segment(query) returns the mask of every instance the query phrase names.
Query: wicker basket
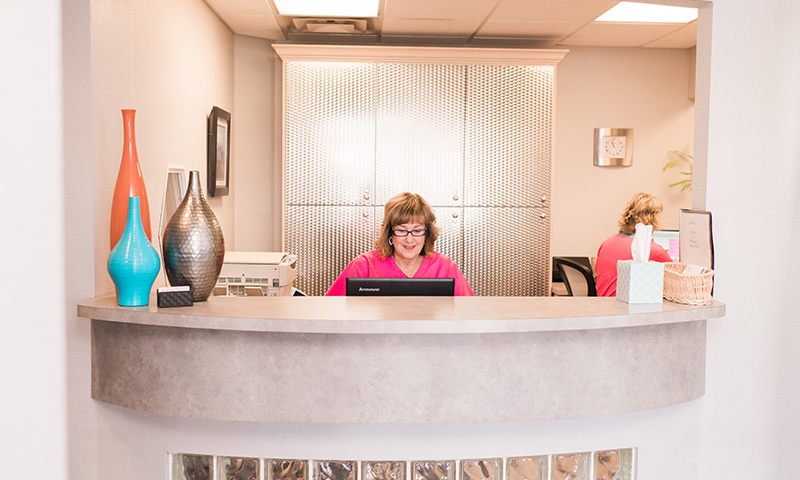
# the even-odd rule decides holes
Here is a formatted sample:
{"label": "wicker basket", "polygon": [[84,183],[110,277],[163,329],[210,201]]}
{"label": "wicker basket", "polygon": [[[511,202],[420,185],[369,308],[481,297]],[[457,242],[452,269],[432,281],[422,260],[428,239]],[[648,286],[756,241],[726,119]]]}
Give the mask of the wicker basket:
{"label": "wicker basket", "polygon": [[691,305],[707,305],[712,302],[713,270],[708,268],[702,268],[701,273],[695,274],[683,274],[688,264],[677,262],[665,263],[664,270],[664,298],[673,302]]}

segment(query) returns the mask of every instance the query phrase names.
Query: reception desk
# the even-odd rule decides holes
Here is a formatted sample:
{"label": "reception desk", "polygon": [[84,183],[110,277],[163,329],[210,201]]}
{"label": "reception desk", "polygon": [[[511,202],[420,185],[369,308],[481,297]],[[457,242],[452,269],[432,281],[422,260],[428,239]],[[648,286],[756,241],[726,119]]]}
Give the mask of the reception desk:
{"label": "reception desk", "polygon": [[725,306],[717,302],[701,307],[675,304],[629,305],[607,297],[214,297],[190,307],[156,308],[154,299],[147,307],[119,307],[112,295],[87,300],[78,304],[78,316],[92,320],[92,396],[97,400],[142,411],[182,417],[267,422],[340,423],[462,423],[596,417],[658,408],[695,399],[705,392],[706,320],[725,315]]}

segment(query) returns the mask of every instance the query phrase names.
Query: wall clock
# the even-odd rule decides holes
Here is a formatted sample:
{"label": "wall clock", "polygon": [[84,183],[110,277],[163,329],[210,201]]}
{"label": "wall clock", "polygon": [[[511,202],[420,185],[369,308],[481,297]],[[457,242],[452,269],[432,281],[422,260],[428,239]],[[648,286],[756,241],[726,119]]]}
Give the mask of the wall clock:
{"label": "wall clock", "polygon": [[594,133],[594,160],[593,164],[596,166],[632,166],[633,144],[633,129],[629,128],[595,128]]}

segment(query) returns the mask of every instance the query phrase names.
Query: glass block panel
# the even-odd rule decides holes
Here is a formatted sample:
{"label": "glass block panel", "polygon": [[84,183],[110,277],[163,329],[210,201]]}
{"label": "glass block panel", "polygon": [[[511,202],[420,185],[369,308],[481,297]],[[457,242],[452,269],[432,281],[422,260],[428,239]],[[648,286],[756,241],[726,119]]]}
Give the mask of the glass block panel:
{"label": "glass block panel", "polygon": [[172,454],[172,480],[212,480],[212,475],[213,457],[209,455],[204,455],[184,453]]}
{"label": "glass block panel", "polygon": [[506,473],[506,480],[547,480],[547,474],[548,458],[545,454],[541,456],[533,456],[511,457],[507,458]]}
{"label": "glass block panel", "polygon": [[551,456],[550,473],[550,480],[589,480],[590,453],[586,452],[579,453],[555,454]]}
{"label": "glass block panel", "polygon": [[633,467],[634,448],[626,448],[624,449],[618,449],[599,451],[594,452],[593,458],[594,464],[595,480],[634,480]]}
{"label": "glass block panel", "polygon": [[462,460],[460,463],[461,480],[502,480],[502,460],[495,458],[493,459],[478,459]]}
{"label": "glass block panel", "polygon": [[257,458],[235,457],[218,457],[217,462],[218,480],[260,480],[260,460]]}
{"label": "glass block panel", "polygon": [[357,461],[318,460],[314,462],[315,467],[314,480],[357,480],[358,474]]}
{"label": "glass block panel", "polygon": [[403,461],[362,461],[362,480],[406,480],[406,470],[407,464]]}
{"label": "glass block panel", "polygon": [[376,124],[376,176],[377,202],[382,204],[398,193],[408,191],[422,195],[432,206],[457,206],[462,204],[464,152],[464,125],[465,65],[403,64],[387,64],[378,64],[378,86]]}
{"label": "glass block panel", "polygon": [[455,480],[455,460],[447,460],[445,461],[416,461],[412,462],[412,480]]}
{"label": "glass block panel", "polygon": [[268,476],[267,480],[308,480],[308,463],[306,460],[292,459],[269,459],[267,462],[267,470]]}

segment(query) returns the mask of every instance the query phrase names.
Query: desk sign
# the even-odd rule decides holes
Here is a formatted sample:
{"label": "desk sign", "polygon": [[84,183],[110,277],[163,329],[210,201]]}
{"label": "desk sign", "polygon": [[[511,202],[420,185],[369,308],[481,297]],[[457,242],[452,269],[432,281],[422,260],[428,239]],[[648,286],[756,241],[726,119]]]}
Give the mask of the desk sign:
{"label": "desk sign", "polygon": [[680,262],[712,269],[714,268],[714,252],[712,230],[711,212],[706,211],[685,209],[681,209],[680,214],[679,226],[680,230],[679,237],[679,250]]}

